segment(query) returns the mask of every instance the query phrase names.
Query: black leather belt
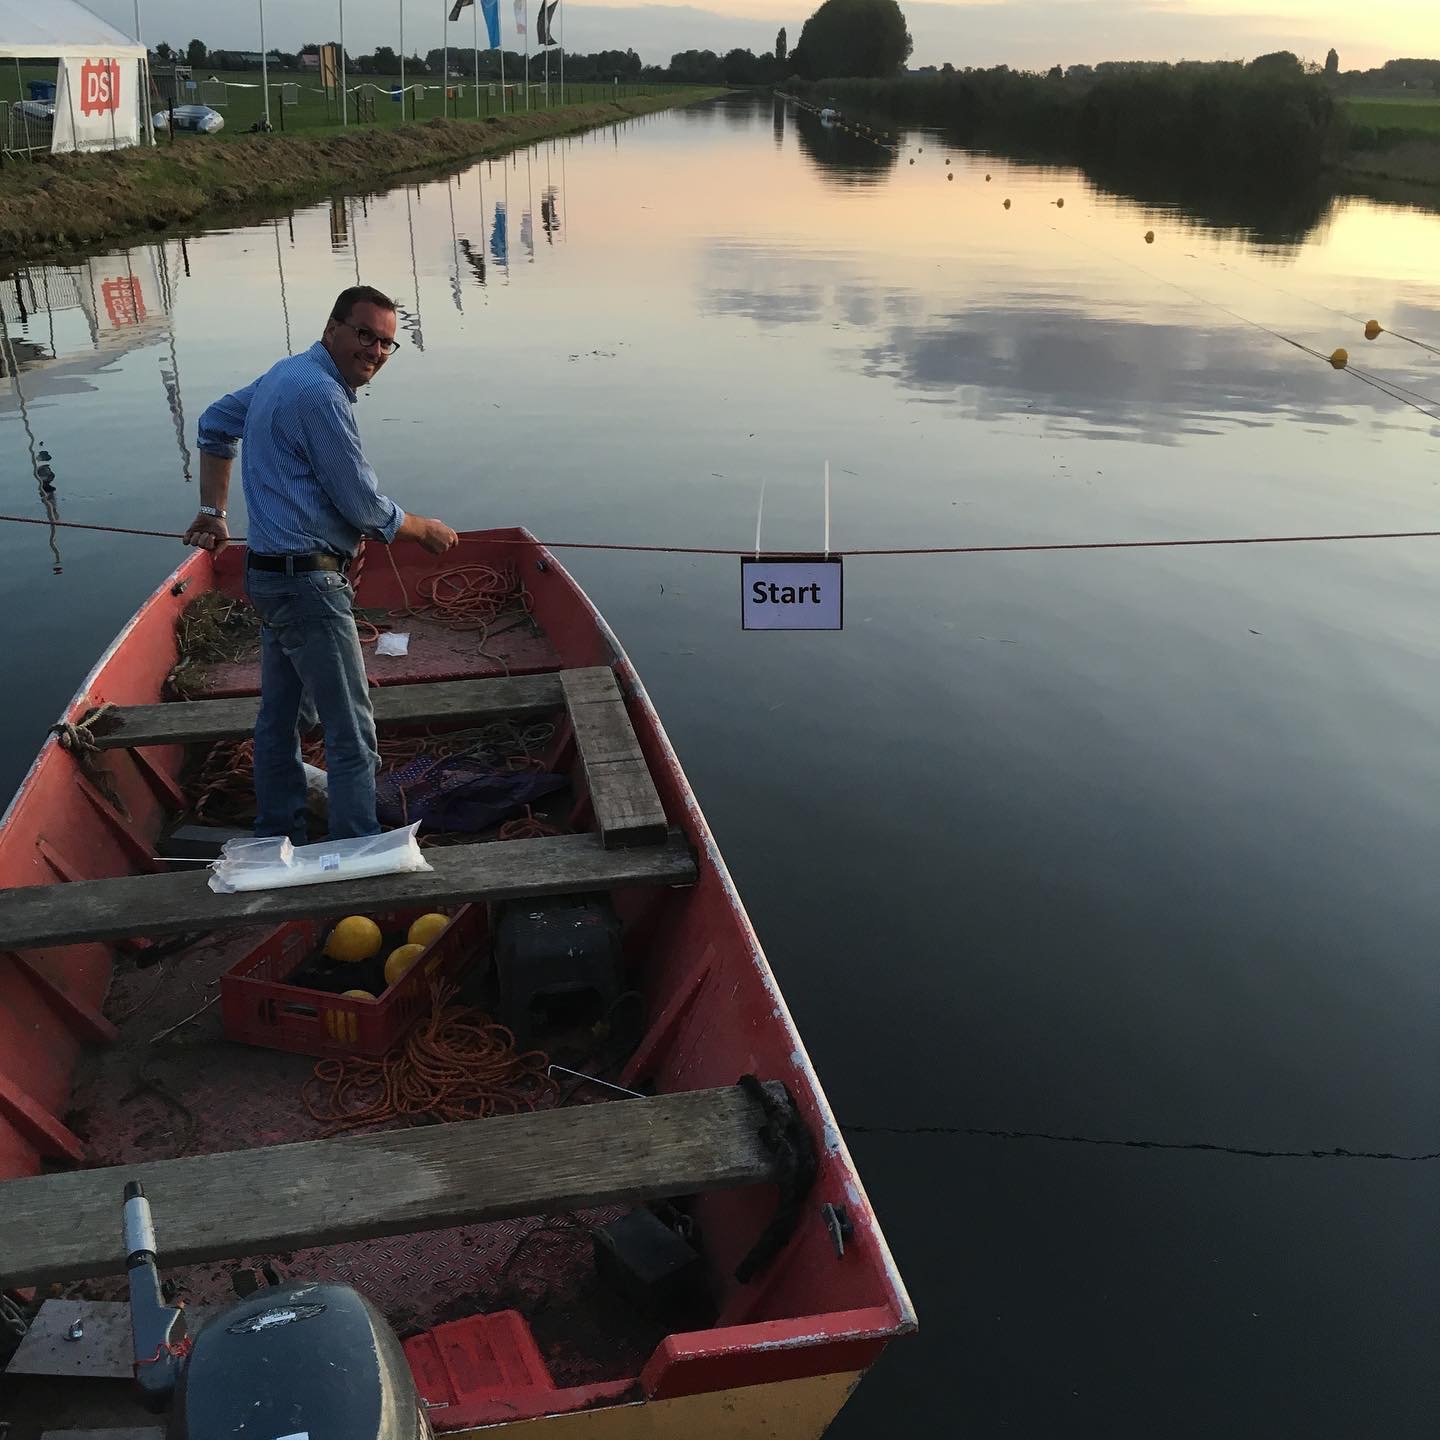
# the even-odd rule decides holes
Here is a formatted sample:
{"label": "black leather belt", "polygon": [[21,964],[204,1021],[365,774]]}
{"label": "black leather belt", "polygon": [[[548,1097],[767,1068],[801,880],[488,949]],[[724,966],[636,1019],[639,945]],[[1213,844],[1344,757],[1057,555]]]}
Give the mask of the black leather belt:
{"label": "black leather belt", "polygon": [[353,557],[337,555],[331,552],[315,552],[299,555],[268,555],[247,551],[247,566],[257,570],[287,573],[297,573],[321,570],[348,572]]}

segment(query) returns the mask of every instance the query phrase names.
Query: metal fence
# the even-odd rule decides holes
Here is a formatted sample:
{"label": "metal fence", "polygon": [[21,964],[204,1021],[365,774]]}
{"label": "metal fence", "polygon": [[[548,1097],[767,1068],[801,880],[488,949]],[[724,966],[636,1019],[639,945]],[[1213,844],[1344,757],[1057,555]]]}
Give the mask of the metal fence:
{"label": "metal fence", "polygon": [[0,148],[11,154],[50,153],[53,133],[53,118],[36,113],[33,102],[16,102],[0,101]]}

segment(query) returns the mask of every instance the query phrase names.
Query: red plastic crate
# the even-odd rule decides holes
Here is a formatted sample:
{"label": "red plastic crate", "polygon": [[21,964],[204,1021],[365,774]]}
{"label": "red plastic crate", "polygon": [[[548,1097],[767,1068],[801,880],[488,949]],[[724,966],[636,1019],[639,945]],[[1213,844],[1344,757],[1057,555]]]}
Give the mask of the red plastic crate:
{"label": "red plastic crate", "polygon": [[454,1429],[543,1414],[551,1405],[556,1389],[526,1320],[513,1309],[441,1324],[404,1342],[404,1351],[424,1403],[438,1429]]}
{"label": "red plastic crate", "polygon": [[[414,1023],[429,1013],[431,980],[451,978],[484,950],[487,929],[484,905],[464,905],[453,915],[448,926],[416,960],[403,977],[372,1002],[285,983],[286,978],[319,947],[332,922],[302,920],[285,923],[221,977],[221,1006],[224,1032],[233,1041],[305,1054],[381,1056],[394,1047]],[[425,911],[415,910],[372,916],[383,931],[402,931]]]}

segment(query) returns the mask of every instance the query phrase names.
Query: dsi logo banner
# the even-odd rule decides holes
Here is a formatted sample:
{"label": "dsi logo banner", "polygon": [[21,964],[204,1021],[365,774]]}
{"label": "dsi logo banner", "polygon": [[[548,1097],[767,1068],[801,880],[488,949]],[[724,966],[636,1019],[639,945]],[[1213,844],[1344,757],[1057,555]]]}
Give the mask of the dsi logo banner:
{"label": "dsi logo banner", "polygon": [[115,112],[119,107],[121,80],[119,62],[114,60],[87,61],[81,66],[81,114],[87,117]]}
{"label": "dsi logo banner", "polygon": [[51,151],[58,153],[117,148],[138,143],[140,126],[140,109],[136,62],[105,56],[65,59],[60,67]]}

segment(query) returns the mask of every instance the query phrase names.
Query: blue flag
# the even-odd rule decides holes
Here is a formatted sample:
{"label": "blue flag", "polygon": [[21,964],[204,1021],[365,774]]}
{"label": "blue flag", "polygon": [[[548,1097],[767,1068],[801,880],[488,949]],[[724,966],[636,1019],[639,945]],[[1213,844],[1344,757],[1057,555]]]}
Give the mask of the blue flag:
{"label": "blue flag", "polygon": [[507,215],[504,202],[497,200],[495,206],[495,218],[490,240],[491,253],[498,264],[508,265]]}
{"label": "blue flag", "polygon": [[500,38],[498,0],[480,0],[489,45],[492,49],[500,47]]}

